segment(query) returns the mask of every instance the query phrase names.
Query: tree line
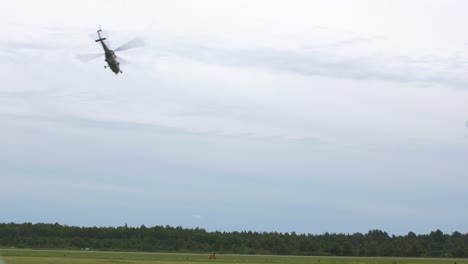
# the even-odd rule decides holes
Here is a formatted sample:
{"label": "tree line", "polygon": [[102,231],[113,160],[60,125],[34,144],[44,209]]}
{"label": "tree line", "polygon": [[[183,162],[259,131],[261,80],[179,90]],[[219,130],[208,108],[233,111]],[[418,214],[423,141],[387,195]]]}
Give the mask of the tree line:
{"label": "tree line", "polygon": [[164,252],[209,253],[261,254],[286,255],[341,256],[377,256],[400,257],[449,257],[464,258],[468,257],[468,233],[464,234],[457,232],[446,234],[439,230],[434,231],[427,234],[416,234],[411,232],[403,236],[390,235],[382,230],[372,230],[366,233],[344,234],[340,233],[308,234],[245,231],[241,232],[209,232],[201,228],[188,228],[165,226],[147,227],[143,225],[139,227],[130,227],[126,225],[117,227],[82,227],[41,223],[0,223],[0,247],[13,248],[83,249],[119,251]]}

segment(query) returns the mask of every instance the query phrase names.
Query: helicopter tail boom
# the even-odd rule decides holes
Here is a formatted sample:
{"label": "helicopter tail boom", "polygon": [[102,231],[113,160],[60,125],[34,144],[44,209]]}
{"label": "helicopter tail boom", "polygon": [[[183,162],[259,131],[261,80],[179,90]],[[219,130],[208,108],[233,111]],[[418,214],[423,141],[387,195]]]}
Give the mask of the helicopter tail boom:
{"label": "helicopter tail boom", "polygon": [[101,32],[102,32],[101,28],[99,25],[99,30],[97,32],[99,37],[100,38],[94,41],[97,42],[101,41],[102,42],[104,40],[106,40],[106,38],[102,38],[101,36]]}

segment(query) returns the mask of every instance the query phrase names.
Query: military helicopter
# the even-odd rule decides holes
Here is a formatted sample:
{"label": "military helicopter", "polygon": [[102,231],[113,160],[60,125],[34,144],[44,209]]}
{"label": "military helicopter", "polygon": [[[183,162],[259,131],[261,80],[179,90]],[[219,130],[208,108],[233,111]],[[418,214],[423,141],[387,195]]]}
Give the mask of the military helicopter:
{"label": "military helicopter", "polygon": [[123,73],[120,67],[121,62],[126,64],[126,61],[119,56],[118,58],[114,52],[118,52],[138,47],[144,46],[144,41],[140,38],[136,38],[129,41],[117,48],[113,50],[109,48],[110,44],[103,41],[108,39],[101,36],[102,30],[100,26],[98,31],[97,29],[98,39],[94,42],[100,42],[104,50],[104,54],[87,54],[78,55],[78,58],[83,61],[87,62],[102,56],[103,55],[105,56],[105,61],[109,65],[104,65],[105,69],[109,68],[111,70],[116,74]]}

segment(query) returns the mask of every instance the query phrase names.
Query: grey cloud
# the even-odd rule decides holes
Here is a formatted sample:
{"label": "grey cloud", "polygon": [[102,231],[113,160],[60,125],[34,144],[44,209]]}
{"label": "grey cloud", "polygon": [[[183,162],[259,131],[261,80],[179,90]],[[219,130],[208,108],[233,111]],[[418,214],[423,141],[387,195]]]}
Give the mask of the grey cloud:
{"label": "grey cloud", "polygon": [[25,99],[34,98],[38,98],[42,99],[49,96],[58,96],[58,89],[45,89],[41,90],[31,90],[11,91],[0,91],[0,95],[3,97],[23,98]]}
{"label": "grey cloud", "polygon": [[[148,134],[153,134],[177,136],[213,137],[220,139],[252,139],[275,140],[286,140],[285,138],[276,136],[277,137],[263,136],[259,137],[252,133],[236,133],[224,134],[211,131],[207,132],[202,132],[192,131],[189,129],[146,123],[106,120],[94,119],[72,115],[26,115],[6,113],[0,113],[0,119],[4,122],[7,120],[18,120],[26,122],[32,122],[44,124],[55,124],[68,127],[69,128],[87,128],[98,129],[104,131],[115,131],[138,132]],[[304,143],[315,144],[320,144],[324,143],[321,138],[317,137],[314,138],[310,137],[308,138],[298,139]],[[177,115],[183,115],[183,113],[177,113]]]}
{"label": "grey cloud", "polygon": [[134,130],[145,131],[148,133],[154,132],[172,134],[196,134],[185,130],[177,128],[147,124],[132,122],[114,121],[90,119],[74,116],[57,116],[23,115],[0,113],[0,118],[4,120],[8,119],[11,120],[20,120],[45,123],[58,123],[64,125],[68,127],[95,128],[113,130]]}
{"label": "grey cloud", "polygon": [[11,50],[55,50],[63,47],[53,43],[46,43],[30,42],[10,41],[2,41],[1,43],[0,41],[0,46],[2,49]]}
{"label": "grey cloud", "polygon": [[[55,118],[24,117],[2,115],[0,125],[5,135],[1,141],[3,150],[0,168],[3,178],[19,188],[4,185],[0,197],[14,197],[17,207],[29,209],[16,215],[10,205],[4,215],[18,217],[18,221],[48,219],[43,212],[48,210],[51,215],[61,217],[69,223],[86,224],[109,224],[116,220],[147,224],[156,219],[162,223],[191,223],[186,218],[191,215],[202,215],[207,228],[235,229],[244,228],[287,230],[291,228],[297,231],[310,230],[312,222],[316,227],[312,231],[322,232],[346,224],[348,229],[365,228],[377,222],[383,223],[386,230],[393,232],[406,229],[408,225],[418,223],[430,212],[437,210],[458,216],[460,228],[464,228],[466,215],[458,212],[467,202],[451,206],[445,204],[451,200],[467,201],[460,181],[465,172],[466,151],[460,147],[455,155],[446,155],[454,150],[419,146],[391,149],[384,148],[365,151],[340,147],[308,145],[303,141],[260,140],[201,137],[188,139],[172,133],[151,133],[158,129],[139,126],[129,131],[126,124],[59,117]],[[332,225],[313,214],[314,211],[323,211],[323,218],[335,219]],[[442,225],[450,220],[434,218],[424,223]],[[43,188],[30,188],[31,192],[23,190],[25,180]],[[76,213],[84,210],[93,212],[91,219],[85,219]],[[74,211],[56,210],[65,204],[73,204]],[[401,214],[410,215],[411,219],[395,224]],[[226,225],[217,219],[234,219],[232,226]],[[438,178],[437,174],[448,171],[452,177]],[[220,209],[215,212],[206,209],[206,203]],[[35,213],[35,203],[38,199],[41,213]],[[270,221],[278,210],[285,213]],[[290,227],[281,222],[289,223],[292,215],[295,220]],[[123,128],[125,133],[109,133]],[[94,129],[89,134],[88,127],[106,129]],[[249,223],[245,222],[245,215],[249,215]],[[121,210],[131,212],[122,216]],[[127,215],[136,216],[132,221]],[[15,140],[7,139],[14,134]],[[51,122],[60,124],[55,127]],[[107,208],[104,214],[101,208]]]}

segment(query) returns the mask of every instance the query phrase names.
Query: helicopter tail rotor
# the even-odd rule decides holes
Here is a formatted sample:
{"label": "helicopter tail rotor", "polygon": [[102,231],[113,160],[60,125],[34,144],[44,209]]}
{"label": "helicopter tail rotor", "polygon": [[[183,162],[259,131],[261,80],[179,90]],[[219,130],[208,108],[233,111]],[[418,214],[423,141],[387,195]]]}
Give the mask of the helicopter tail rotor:
{"label": "helicopter tail rotor", "polygon": [[102,37],[101,38],[101,34],[102,30],[100,24],[99,26],[99,30],[97,30],[97,32],[99,37],[100,38],[94,41],[97,42],[101,42],[107,39]]}

